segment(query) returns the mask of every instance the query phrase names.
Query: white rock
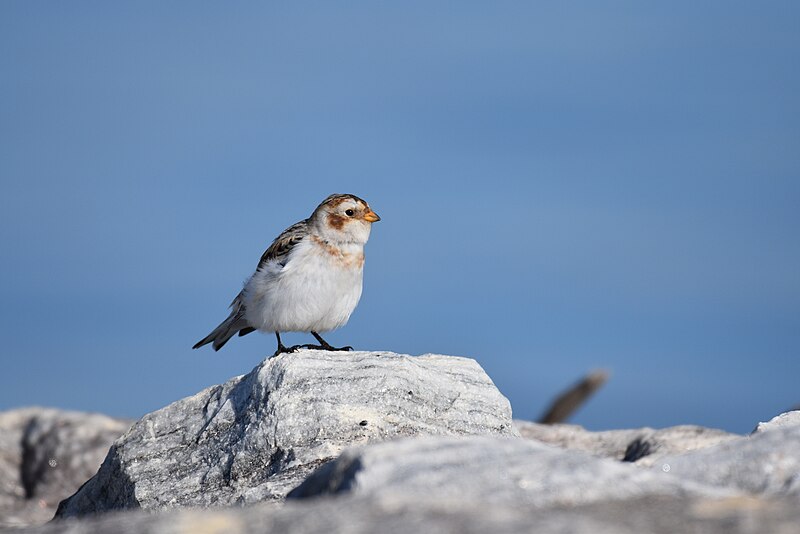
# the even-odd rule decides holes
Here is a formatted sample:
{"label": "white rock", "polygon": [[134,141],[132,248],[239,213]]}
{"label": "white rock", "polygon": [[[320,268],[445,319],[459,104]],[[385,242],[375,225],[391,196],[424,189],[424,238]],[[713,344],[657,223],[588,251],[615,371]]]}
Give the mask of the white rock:
{"label": "white rock", "polygon": [[800,520],[800,509],[795,502],[784,500],[768,500],[738,497],[718,498],[650,496],[620,501],[603,501],[582,505],[544,508],[506,504],[484,505],[481,501],[441,502],[434,494],[424,493],[412,503],[402,504],[370,497],[328,498],[289,502],[282,506],[263,504],[239,508],[166,510],[154,512],[140,510],[104,514],[80,520],[57,521],[35,529],[26,530],[24,534],[183,534],[192,533],[259,534],[265,533],[298,534],[336,533],[341,534],[367,534],[380,533],[403,534],[437,533],[448,534],[515,534],[523,532],[542,534],[671,534],[687,532],[709,534],[795,534]]}
{"label": "white rock", "polygon": [[784,427],[791,426],[800,425],[800,410],[793,410],[779,415],[766,422],[759,422],[755,429],[753,430],[753,434]]}
{"label": "white rock", "polygon": [[515,436],[510,405],[474,359],[434,355],[415,357],[390,353],[303,351],[268,359],[247,374],[215,386],[145,416],[114,444],[97,475],[59,507],[58,517],[68,517],[121,508],[156,508],[240,504],[280,499],[314,469],[350,445],[407,436],[485,434]]}
{"label": "white rock", "polygon": [[527,440],[486,437],[428,437],[402,440],[349,449],[333,462],[322,467],[288,495],[295,499],[322,495],[345,494],[368,496],[399,502],[410,502],[422,495],[429,495],[439,502],[473,502],[488,506],[502,503],[532,506],[573,505],[603,500],[636,498],[645,495],[700,496],[719,497],[735,493],[651,472],[626,463],[596,457],[582,452],[565,450]]}
{"label": "white rock", "polygon": [[680,455],[662,457],[652,468],[658,471],[667,471],[673,475],[705,484],[745,491],[754,494],[774,496],[800,496],[800,425],[773,428],[739,440],[730,441],[716,446]]}
{"label": "white rock", "polygon": [[598,456],[634,462],[641,466],[652,466],[660,457],[670,454],[678,454],[713,446],[724,442],[743,438],[743,436],[715,429],[691,425],[683,425],[661,429],[645,428],[593,432],[576,425],[559,424],[545,425],[515,419],[515,425],[523,437],[567,449],[584,451]]}
{"label": "white rock", "polygon": [[74,493],[83,483],[97,471],[112,442],[130,426],[130,421],[114,419],[104,415],[47,408],[32,407],[0,412],[0,526],[21,526],[43,523],[52,518],[59,501]]}

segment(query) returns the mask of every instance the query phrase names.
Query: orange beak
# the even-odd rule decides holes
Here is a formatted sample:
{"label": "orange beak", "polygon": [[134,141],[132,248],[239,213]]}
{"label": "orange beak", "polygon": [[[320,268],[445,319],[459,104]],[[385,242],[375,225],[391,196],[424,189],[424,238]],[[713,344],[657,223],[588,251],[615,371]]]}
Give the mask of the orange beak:
{"label": "orange beak", "polygon": [[379,216],[373,211],[370,209],[364,214],[363,219],[371,223],[379,221],[381,220]]}

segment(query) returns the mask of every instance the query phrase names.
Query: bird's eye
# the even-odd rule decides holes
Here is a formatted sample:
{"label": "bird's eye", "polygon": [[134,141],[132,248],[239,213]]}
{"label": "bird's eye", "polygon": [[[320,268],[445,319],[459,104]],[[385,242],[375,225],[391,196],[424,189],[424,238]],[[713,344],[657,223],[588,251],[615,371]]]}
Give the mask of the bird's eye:
{"label": "bird's eye", "polygon": [[354,210],[352,209],[347,209],[346,211],[345,209],[345,214],[348,216],[352,217],[354,214]]}

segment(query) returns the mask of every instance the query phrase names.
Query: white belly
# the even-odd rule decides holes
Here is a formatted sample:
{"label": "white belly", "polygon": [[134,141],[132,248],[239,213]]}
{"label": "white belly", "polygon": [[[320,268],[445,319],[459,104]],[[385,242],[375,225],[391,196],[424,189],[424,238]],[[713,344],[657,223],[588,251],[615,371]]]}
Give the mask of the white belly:
{"label": "white belly", "polygon": [[358,247],[348,261],[332,255],[302,242],[293,251],[285,266],[274,263],[265,266],[254,274],[245,286],[244,294],[247,321],[251,326],[266,332],[312,331],[321,332],[332,330],[346,324],[361,297],[363,269],[363,247]]}

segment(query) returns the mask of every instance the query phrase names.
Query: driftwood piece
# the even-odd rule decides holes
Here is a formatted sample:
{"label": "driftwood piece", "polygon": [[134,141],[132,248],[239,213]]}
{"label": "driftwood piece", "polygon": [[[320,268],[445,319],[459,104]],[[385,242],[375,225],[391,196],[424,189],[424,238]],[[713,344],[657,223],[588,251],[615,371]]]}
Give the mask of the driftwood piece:
{"label": "driftwood piece", "polygon": [[591,396],[609,379],[609,373],[605,370],[596,370],[589,373],[586,377],[557,397],[553,402],[550,407],[538,421],[541,424],[552,424],[561,423],[565,421]]}

